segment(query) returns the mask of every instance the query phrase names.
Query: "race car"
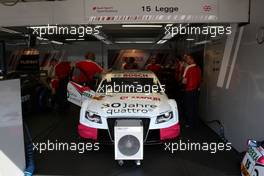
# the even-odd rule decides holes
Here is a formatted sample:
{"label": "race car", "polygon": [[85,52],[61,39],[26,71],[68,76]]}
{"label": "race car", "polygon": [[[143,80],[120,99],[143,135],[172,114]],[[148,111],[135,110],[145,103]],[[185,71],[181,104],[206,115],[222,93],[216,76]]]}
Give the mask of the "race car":
{"label": "race car", "polygon": [[255,141],[253,140],[249,140],[248,143],[248,150],[243,159],[241,166],[241,175],[244,176],[264,176],[264,141],[260,142]]}
{"label": "race car", "polygon": [[84,86],[73,80],[68,83],[67,92],[68,90],[68,101],[80,106],[81,106],[80,117],[80,121],[78,127],[78,133],[83,138],[104,142],[114,142],[114,127],[117,120],[125,119],[129,119],[133,120],[137,119],[142,121],[144,129],[143,131],[144,143],[158,143],[177,138],[180,133],[180,126],[178,116],[177,104],[175,100],[169,99],[165,93],[165,87],[161,85],[158,79],[154,73],[149,71],[113,71],[102,75],[101,80],[98,85],[96,91],[91,90],[88,86]]}

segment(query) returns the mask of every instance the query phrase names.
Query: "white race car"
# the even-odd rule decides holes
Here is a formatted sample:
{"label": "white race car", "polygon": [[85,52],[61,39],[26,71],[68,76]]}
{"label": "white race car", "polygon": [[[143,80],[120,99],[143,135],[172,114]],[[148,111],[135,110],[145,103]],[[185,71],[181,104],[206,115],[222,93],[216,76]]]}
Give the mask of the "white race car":
{"label": "white race car", "polygon": [[101,80],[97,87],[96,93],[88,87],[83,86],[73,81],[69,81],[67,89],[68,93],[68,101],[80,106],[81,106],[80,119],[80,123],[78,127],[78,132],[81,137],[103,142],[114,142],[114,129],[115,121],[119,119],[139,119],[143,121],[144,133],[143,135],[145,143],[154,143],[161,142],[177,138],[180,133],[180,128],[178,116],[178,111],[176,101],[168,98],[164,91],[164,86],[160,84],[159,80],[153,72],[147,71],[113,71],[103,75]]}
{"label": "white race car", "polygon": [[244,176],[264,176],[264,140],[263,142],[259,142],[251,140],[249,140],[248,145],[248,150],[246,154],[243,159],[241,166],[241,175]]}

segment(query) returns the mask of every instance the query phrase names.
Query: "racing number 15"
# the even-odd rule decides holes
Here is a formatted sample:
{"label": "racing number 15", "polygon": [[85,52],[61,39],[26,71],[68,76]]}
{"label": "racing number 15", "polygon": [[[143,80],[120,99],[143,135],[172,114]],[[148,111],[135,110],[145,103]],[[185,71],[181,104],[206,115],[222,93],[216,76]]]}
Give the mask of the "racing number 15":
{"label": "racing number 15", "polygon": [[143,13],[144,12],[150,12],[151,10],[151,6],[142,6]]}

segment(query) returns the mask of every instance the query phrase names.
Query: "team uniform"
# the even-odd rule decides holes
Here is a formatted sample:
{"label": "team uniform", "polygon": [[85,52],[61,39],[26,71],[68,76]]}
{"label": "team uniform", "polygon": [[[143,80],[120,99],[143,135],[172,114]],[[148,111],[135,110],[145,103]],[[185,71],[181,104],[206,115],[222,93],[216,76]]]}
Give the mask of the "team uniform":
{"label": "team uniform", "polygon": [[102,73],[103,72],[103,68],[95,62],[91,60],[87,60],[85,61],[81,61],[77,63],[76,64],[76,68],[78,68],[83,71],[82,72],[80,76],[80,80],[83,80],[83,82],[92,82],[94,78],[95,75],[98,74]]}
{"label": "team uniform", "polygon": [[146,66],[146,70],[149,70],[155,73],[159,73],[160,72],[162,68],[160,64],[149,64]]}
{"label": "team uniform", "polygon": [[201,69],[195,64],[193,64],[186,67],[183,76],[183,80],[185,80],[184,85],[185,83],[184,100],[184,105],[185,117],[187,121],[187,125],[191,126],[195,126],[198,114],[198,96],[201,79]]}

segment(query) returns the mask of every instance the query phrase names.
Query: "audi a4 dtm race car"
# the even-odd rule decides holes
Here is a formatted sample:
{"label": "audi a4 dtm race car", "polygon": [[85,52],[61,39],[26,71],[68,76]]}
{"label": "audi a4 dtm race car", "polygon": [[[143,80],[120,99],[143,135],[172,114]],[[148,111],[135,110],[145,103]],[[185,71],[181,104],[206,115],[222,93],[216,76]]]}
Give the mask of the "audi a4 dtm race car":
{"label": "audi a4 dtm race car", "polygon": [[241,175],[244,176],[264,176],[264,141],[260,142],[249,140],[248,143],[248,150],[243,159],[241,166]]}
{"label": "audi a4 dtm race car", "polygon": [[149,71],[113,71],[102,75],[102,78],[95,92],[89,88],[73,81],[69,81],[67,89],[68,93],[68,101],[80,106],[81,106],[80,117],[80,122],[78,126],[78,132],[81,137],[107,143],[110,142],[114,142],[114,127],[117,120],[141,120],[143,124],[143,133],[144,143],[157,143],[177,138],[180,133],[180,129],[177,105],[175,100],[169,99],[165,93],[165,87],[161,85],[158,79],[154,73]]}

